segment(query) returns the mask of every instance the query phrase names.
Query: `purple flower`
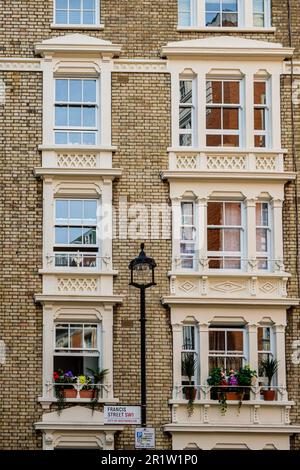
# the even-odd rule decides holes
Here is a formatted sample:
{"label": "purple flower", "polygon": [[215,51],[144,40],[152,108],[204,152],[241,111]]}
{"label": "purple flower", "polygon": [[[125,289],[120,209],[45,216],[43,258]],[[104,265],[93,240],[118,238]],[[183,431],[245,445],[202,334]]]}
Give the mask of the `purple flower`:
{"label": "purple flower", "polygon": [[74,378],[74,376],[72,372],[73,371],[69,371],[65,373],[64,376],[66,378]]}
{"label": "purple flower", "polygon": [[238,380],[236,376],[234,375],[230,375],[229,380],[229,385],[235,386],[238,385]]}

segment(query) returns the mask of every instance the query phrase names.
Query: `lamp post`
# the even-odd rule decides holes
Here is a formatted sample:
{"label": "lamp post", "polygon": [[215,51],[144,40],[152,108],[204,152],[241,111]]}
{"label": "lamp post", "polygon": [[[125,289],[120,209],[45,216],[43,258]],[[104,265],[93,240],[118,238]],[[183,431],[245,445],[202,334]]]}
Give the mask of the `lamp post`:
{"label": "lamp post", "polygon": [[140,289],[140,343],[141,365],[141,421],[142,427],[146,427],[147,420],[146,407],[147,403],[146,390],[146,319],[145,296],[146,289],[156,285],[154,275],[154,270],[156,266],[154,259],[147,257],[144,251],[144,243],[141,244],[141,251],[138,257],[132,260],[129,264],[129,268],[131,272],[130,285]]}

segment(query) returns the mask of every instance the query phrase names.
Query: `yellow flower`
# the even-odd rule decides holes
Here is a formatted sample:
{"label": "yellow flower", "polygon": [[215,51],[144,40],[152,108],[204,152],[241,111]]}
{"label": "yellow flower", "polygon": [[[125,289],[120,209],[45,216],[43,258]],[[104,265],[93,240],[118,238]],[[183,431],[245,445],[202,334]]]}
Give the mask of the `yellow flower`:
{"label": "yellow flower", "polygon": [[78,377],[79,379],[79,381],[81,384],[85,384],[86,382],[86,377],[83,375],[82,375]]}

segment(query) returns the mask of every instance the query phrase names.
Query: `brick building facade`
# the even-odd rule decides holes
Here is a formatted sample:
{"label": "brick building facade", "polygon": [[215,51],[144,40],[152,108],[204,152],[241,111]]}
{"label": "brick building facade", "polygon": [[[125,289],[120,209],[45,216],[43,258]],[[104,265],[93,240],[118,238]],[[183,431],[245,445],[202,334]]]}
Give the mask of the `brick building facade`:
{"label": "brick building facade", "polygon": [[[203,22],[204,1],[179,2],[196,8],[190,26],[181,27],[178,20],[178,1],[101,1],[99,21],[94,24],[61,25],[52,0],[47,2],[14,0],[8,3],[0,1],[1,28],[0,32],[1,194],[1,287],[0,338],[3,352],[0,367],[0,449],[51,449],[57,447],[91,447],[134,449],[134,426],[111,426],[104,424],[102,412],[105,404],[139,405],[140,388],[139,355],[139,300],[137,291],[129,285],[128,262],[138,253],[140,242],[145,240],[147,253],[156,259],[156,286],[147,293],[147,378],[148,426],[156,428],[156,448],[288,448],[299,449],[300,398],[298,349],[299,335],[298,192],[298,154],[300,150],[300,117],[297,89],[300,78],[299,15],[296,0],[264,2],[266,15],[270,8],[270,21],[259,27],[250,26],[250,1],[238,2],[240,23],[237,27],[205,27]],[[237,404],[228,402],[227,413],[222,417],[217,401],[204,396],[202,376],[193,378],[199,387],[192,417],[188,415],[185,396],[177,397],[185,383],[179,375],[183,327],[194,327],[201,337],[198,353],[201,364],[210,326],[246,329],[244,362],[258,365],[253,353],[253,338],[258,328],[274,328],[274,355],[280,357],[285,347],[286,365],[281,361],[275,403],[265,403],[258,388],[248,404],[246,399],[239,413]],[[176,265],[180,241],[176,234],[176,214],[182,201],[193,202],[196,212],[203,215],[210,200],[203,192],[207,185],[215,200],[245,201],[246,219],[253,216],[256,203],[268,203],[272,212],[271,238],[274,246],[267,262],[280,267],[260,272],[255,265],[250,274],[251,243],[246,243],[246,273],[209,272],[209,267],[196,269],[196,275]],[[190,148],[174,145],[178,138],[178,81],[213,80],[241,81],[252,74],[257,81],[272,81],[270,140],[266,149],[255,150],[247,129],[239,149],[207,149],[202,140],[204,132],[201,111],[193,119],[202,134],[192,129],[194,141]],[[59,415],[52,384],[54,332],[58,325],[91,324],[101,330],[101,366],[110,370],[98,405],[92,414],[89,400],[74,398]],[[106,209],[112,202],[115,209],[115,237],[111,239],[112,219],[99,247],[89,248],[74,267],[63,249],[54,248],[53,222],[55,201],[100,201]],[[102,81],[96,108],[100,124],[94,132],[102,136],[93,145],[53,141],[64,130],[54,122],[55,80]],[[137,204],[146,205],[149,215],[153,206],[174,209],[166,217],[166,225],[172,221],[172,233],[165,237],[152,232],[148,218],[148,236],[143,230],[139,237],[129,232]],[[283,201],[284,269],[280,264],[281,239],[280,206]],[[193,104],[196,114],[201,108],[201,81],[196,85],[197,102]],[[126,221],[121,218],[122,201],[127,204]],[[82,265],[95,255],[97,267]],[[251,117],[247,103],[240,111]],[[75,130],[66,130],[67,140]],[[287,371],[287,392],[283,389]],[[274,109],[281,100],[280,113]],[[232,427],[236,419],[240,420],[237,428]]]}

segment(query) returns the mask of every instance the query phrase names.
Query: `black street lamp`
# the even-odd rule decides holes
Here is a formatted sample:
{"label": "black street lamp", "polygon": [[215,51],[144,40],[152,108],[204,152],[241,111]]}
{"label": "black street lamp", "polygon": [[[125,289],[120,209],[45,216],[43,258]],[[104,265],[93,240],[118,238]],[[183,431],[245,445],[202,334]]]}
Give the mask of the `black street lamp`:
{"label": "black street lamp", "polygon": [[146,289],[156,285],[154,275],[154,270],[156,266],[154,259],[147,257],[144,251],[144,242],[141,245],[141,251],[138,257],[132,260],[129,264],[129,268],[131,271],[131,278],[130,285],[140,289],[140,311],[141,333],[140,343],[141,361],[141,421],[142,427],[146,427],[147,420],[146,409],[147,400],[146,399],[146,320],[145,297],[145,293]]}

